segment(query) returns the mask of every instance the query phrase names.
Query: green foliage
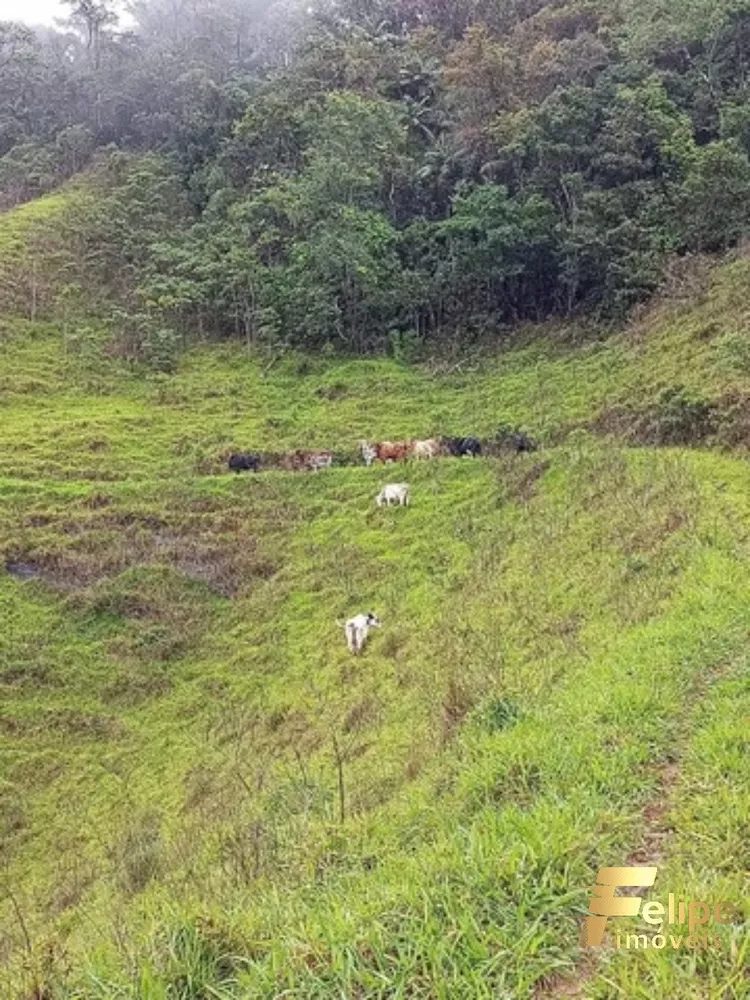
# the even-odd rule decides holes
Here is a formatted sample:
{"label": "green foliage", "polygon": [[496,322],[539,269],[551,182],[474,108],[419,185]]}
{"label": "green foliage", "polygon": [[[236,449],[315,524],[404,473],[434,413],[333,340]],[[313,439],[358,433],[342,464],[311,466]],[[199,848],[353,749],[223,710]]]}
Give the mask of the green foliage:
{"label": "green foliage", "polygon": [[703,250],[721,250],[737,242],[747,230],[750,219],[750,164],[745,154],[735,144],[716,142],[697,151],[694,165],[686,178],[682,193],[682,209],[686,234],[690,245]]}
{"label": "green foliage", "polygon": [[454,302],[454,311],[463,310],[465,321],[470,323],[473,317],[497,315],[507,319],[524,313],[526,300],[536,294],[539,313],[545,313],[545,300],[555,282],[556,264],[553,232],[555,225],[553,206],[539,195],[523,201],[509,198],[507,190],[500,186],[485,184],[460,195],[455,200],[451,218],[435,226],[435,239],[444,249],[437,272],[432,278],[436,294]]}
{"label": "green foliage", "polygon": [[515,703],[506,699],[498,699],[491,702],[486,707],[482,715],[482,722],[490,733],[500,732],[516,724],[519,718],[519,709]]}
{"label": "green foliage", "polygon": [[681,445],[698,444],[711,434],[715,427],[714,408],[710,402],[686,391],[681,387],[673,387],[662,392],[644,429],[645,436],[658,445]]}
{"label": "green foliage", "polygon": [[415,330],[392,330],[389,337],[390,343],[390,352],[394,359],[405,364],[412,364],[418,360],[424,349],[424,341]]}
{"label": "green foliage", "polygon": [[146,313],[133,313],[118,309],[114,309],[109,322],[111,329],[111,349],[114,354],[133,364],[143,363],[157,372],[169,373],[175,370],[182,343],[182,337],[173,330],[160,325],[159,320]]}
{"label": "green foliage", "polygon": [[[583,311],[619,320],[658,288],[671,255],[725,249],[740,243],[748,229],[750,131],[745,67],[750,56],[750,10],[744,0],[597,3],[474,4],[458,12],[428,0],[416,12],[399,0],[383,0],[375,11],[351,0],[298,12],[245,13],[224,0],[174,26],[159,0],[138,5],[133,37],[114,32],[108,5],[78,5],[66,64],[56,59],[53,43],[10,24],[0,30],[0,83],[13,98],[0,125],[0,195],[6,205],[35,196],[93,161],[97,199],[78,201],[66,218],[83,274],[70,281],[86,292],[86,273],[127,308],[150,315],[153,328],[237,336],[252,344],[366,351],[389,348],[414,332],[420,344],[495,335],[520,321]],[[140,155],[95,152],[109,142]],[[292,44],[279,41],[284,28],[294,29]],[[25,77],[35,80],[33,92],[22,89]]]}
{"label": "green foliage", "polygon": [[720,349],[728,360],[731,368],[744,375],[750,374],[750,339],[745,332],[729,333],[721,339]]}

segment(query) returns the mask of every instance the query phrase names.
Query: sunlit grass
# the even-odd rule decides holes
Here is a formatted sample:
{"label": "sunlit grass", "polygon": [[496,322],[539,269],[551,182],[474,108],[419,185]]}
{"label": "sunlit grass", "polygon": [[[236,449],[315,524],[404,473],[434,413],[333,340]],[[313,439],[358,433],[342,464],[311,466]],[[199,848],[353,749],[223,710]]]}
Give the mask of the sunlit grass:
{"label": "sunlit grass", "polygon": [[[740,998],[747,995],[748,639],[750,632],[750,470],[739,452],[624,447],[622,441],[593,434],[603,409],[647,407],[676,384],[724,407],[747,387],[741,338],[748,264],[741,260],[718,272],[711,293],[689,308],[667,304],[629,331],[597,341],[550,329],[517,351],[478,356],[453,372],[380,361],[251,356],[236,346],[194,346],[171,377],[125,367],[106,356],[102,331],[6,320],[0,341],[0,997],[171,1000],[297,998],[531,998],[552,975],[583,976],[586,997]],[[647,839],[649,807],[665,798],[670,825],[658,885],[745,907],[718,955],[618,954],[607,948],[592,965],[582,961],[577,930],[598,867],[623,864]],[[524,425],[543,445],[538,453],[368,469],[354,464],[358,439],[472,433],[489,438],[501,423]],[[295,447],[333,447],[340,465],[322,474],[229,475],[222,458],[231,447],[276,452]],[[348,656],[339,621],[367,609],[384,620],[360,660]],[[409,509],[376,510],[377,490],[392,479],[410,481],[414,501]]]}

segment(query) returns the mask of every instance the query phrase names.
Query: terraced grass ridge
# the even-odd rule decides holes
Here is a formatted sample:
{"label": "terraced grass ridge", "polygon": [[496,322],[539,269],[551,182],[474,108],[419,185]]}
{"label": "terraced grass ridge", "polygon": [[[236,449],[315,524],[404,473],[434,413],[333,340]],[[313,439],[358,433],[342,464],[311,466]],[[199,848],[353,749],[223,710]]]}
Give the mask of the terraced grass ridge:
{"label": "terraced grass ridge", "polygon": [[[255,355],[236,345],[193,342],[170,375],[118,362],[97,325],[7,304],[0,338],[0,997],[10,1000],[375,1000],[487,1000],[556,997],[709,1000],[749,997],[750,887],[750,467],[745,450],[750,419],[750,262],[741,254],[713,268],[695,261],[692,277],[618,334],[559,327],[515,333],[513,348],[406,367],[392,360]],[[643,919],[612,919],[602,950],[582,949],[580,929],[599,868],[655,864],[659,875],[648,899],[727,901],[737,908],[712,947],[617,948],[618,937],[644,933]],[[446,434],[493,436],[501,424],[525,427],[541,444],[539,452],[368,469],[355,461],[358,440]],[[319,474],[229,475],[223,459],[234,448],[280,452],[297,447],[334,449],[337,465]],[[0,259],[9,275],[24,255],[24,230],[56,209],[46,201],[0,219]],[[384,621],[360,659],[348,655],[339,621],[371,609]],[[391,479],[411,483],[412,507],[377,510],[374,495]]]}

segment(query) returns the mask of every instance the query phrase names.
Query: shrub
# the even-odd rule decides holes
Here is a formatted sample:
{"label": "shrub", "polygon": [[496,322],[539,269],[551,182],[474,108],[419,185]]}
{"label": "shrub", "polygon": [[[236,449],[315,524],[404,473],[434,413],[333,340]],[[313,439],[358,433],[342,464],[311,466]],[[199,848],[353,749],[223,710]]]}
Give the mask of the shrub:
{"label": "shrub", "polygon": [[715,431],[715,408],[713,404],[693,394],[681,387],[671,387],[663,391],[650,413],[647,414],[644,429],[650,444],[674,446],[695,444],[703,441]]}
{"label": "shrub", "polygon": [[483,725],[489,733],[499,732],[511,727],[519,720],[521,714],[518,706],[512,701],[506,699],[492,700],[484,709],[481,715]]}
{"label": "shrub", "polygon": [[173,330],[160,324],[147,313],[131,313],[118,309],[113,311],[111,322],[111,350],[114,355],[132,364],[142,364],[157,372],[169,374],[175,371],[182,341],[180,335]]}

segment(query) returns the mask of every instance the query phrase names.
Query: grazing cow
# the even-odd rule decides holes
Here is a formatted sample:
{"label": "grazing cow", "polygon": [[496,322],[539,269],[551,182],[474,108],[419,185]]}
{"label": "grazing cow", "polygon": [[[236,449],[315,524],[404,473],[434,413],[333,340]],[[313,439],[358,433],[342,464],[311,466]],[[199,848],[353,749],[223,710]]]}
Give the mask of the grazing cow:
{"label": "grazing cow", "polygon": [[413,442],[412,451],[414,458],[419,460],[428,459],[432,459],[439,456],[441,452],[441,447],[440,442],[434,439],[428,439],[426,440],[417,440]]}
{"label": "grazing cow", "polygon": [[347,645],[350,652],[355,655],[361,654],[368,637],[369,632],[371,628],[381,627],[381,623],[377,616],[372,613],[360,614],[350,619],[345,625],[345,630]]}
{"label": "grazing cow", "polygon": [[333,455],[331,451],[311,452],[299,450],[284,455],[280,462],[281,468],[291,471],[300,471],[304,470],[313,471],[317,471],[324,468],[330,468],[333,463]]}
{"label": "grazing cow", "polygon": [[396,503],[400,506],[408,506],[410,498],[410,489],[408,484],[401,483],[399,484],[389,484],[385,486],[377,496],[376,501],[378,507],[386,506],[390,507],[392,503]]}
{"label": "grazing cow", "polygon": [[443,444],[448,450],[450,454],[456,457],[463,457],[465,456],[476,457],[482,454],[482,450],[481,442],[475,437],[463,437],[461,438],[443,438]]}
{"label": "grazing cow", "polygon": [[289,471],[299,471],[305,468],[305,457],[303,452],[299,451],[295,451],[282,456],[279,462],[279,466],[283,469]]}
{"label": "grazing cow", "polygon": [[312,471],[318,471],[327,468],[331,468],[333,464],[333,454],[329,451],[321,451],[319,452],[310,452],[305,454],[305,467]]}
{"label": "grazing cow", "polygon": [[370,467],[378,456],[377,447],[365,441],[361,441],[360,446],[363,459],[366,466]]}
{"label": "grazing cow", "polygon": [[532,453],[538,451],[538,444],[531,436],[521,429],[512,427],[508,425],[503,425],[499,428],[493,443],[496,449],[515,452],[516,454],[527,453]]}
{"label": "grazing cow", "polygon": [[538,445],[529,435],[524,432],[520,431],[518,432],[513,432],[510,437],[510,443],[517,454],[526,453],[532,453],[538,451]]}
{"label": "grazing cow", "polygon": [[259,471],[261,464],[261,458],[258,454],[244,453],[233,453],[228,460],[228,466],[231,471],[238,473],[245,471],[250,471],[255,472]]}
{"label": "grazing cow", "polygon": [[411,450],[411,442],[382,442],[375,445],[378,460],[384,464],[401,461],[405,462],[408,458]]}

